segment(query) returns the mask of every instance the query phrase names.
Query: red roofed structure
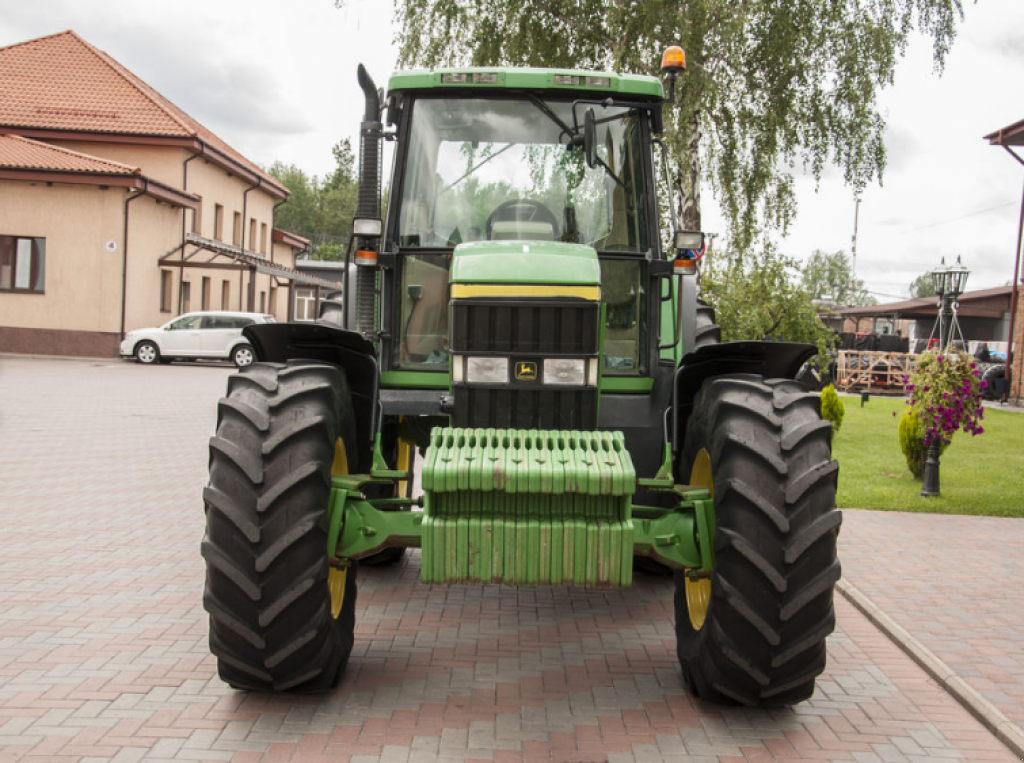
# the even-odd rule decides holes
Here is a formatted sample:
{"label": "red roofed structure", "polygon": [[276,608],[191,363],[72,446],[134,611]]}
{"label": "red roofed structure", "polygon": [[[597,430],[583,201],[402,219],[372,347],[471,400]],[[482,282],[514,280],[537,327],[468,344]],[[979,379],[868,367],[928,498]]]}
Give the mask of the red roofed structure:
{"label": "red roofed structure", "polygon": [[158,325],[181,313],[199,309],[227,309],[272,312],[281,320],[293,318],[296,293],[338,288],[335,283],[294,270],[296,254],[309,246],[304,238],[273,228],[274,206],[288,198],[287,188],[111,57],[69,30],[61,33],[0,48],[0,296],[0,351],[116,357],[121,336],[130,329]]}

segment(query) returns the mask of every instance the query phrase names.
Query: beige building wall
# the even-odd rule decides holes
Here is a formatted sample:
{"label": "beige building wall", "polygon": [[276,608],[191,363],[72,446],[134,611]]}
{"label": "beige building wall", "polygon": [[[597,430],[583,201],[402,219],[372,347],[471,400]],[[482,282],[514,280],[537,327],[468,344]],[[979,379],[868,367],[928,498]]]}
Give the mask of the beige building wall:
{"label": "beige building wall", "polygon": [[175,249],[181,242],[182,209],[144,197],[131,202],[129,209],[128,259],[126,280],[127,293],[124,331],[162,325],[177,314],[177,288],[176,269],[171,271],[171,310],[166,312],[162,310],[161,275],[160,258]]}
{"label": "beige building wall", "polygon": [[[46,238],[44,293],[4,292],[0,298],[0,346],[8,350],[46,354],[106,354],[102,349],[115,346],[121,331],[124,250],[124,212],[127,190],[86,185],[45,184],[4,180],[0,182],[0,234]],[[142,306],[159,299],[159,279],[154,275],[156,258],[176,245],[180,232],[181,210],[142,196],[130,204],[127,319],[142,319],[146,312]],[[156,281],[157,296],[153,298],[151,281]]]}
{"label": "beige building wall", "polygon": [[142,174],[152,179],[175,188],[181,188],[183,180],[183,162],[191,154],[183,149],[175,147],[138,145],[134,144],[64,140],[47,140],[48,143],[79,152],[121,163],[141,170]]}
{"label": "beige building wall", "polygon": [[[0,326],[51,329],[70,329],[95,332],[116,332],[119,328],[121,250],[123,235],[123,214],[124,192],[119,189],[101,190],[95,186],[56,185],[0,180],[0,232],[6,235],[37,236],[46,238],[44,292],[32,294],[5,292],[0,299]],[[118,249],[113,253],[106,251],[104,244],[110,240]]]}
{"label": "beige building wall", "polygon": [[[197,234],[206,238],[218,240],[226,244],[242,246],[247,250],[260,252],[262,226],[266,226],[266,243],[264,249],[269,257],[273,210],[275,198],[259,187],[245,193],[254,184],[232,174],[202,157],[189,162],[187,192],[200,196],[202,200]],[[216,205],[221,207],[221,231],[216,230]],[[250,241],[251,222],[255,221],[256,241]],[[236,213],[240,222],[239,238],[235,236],[235,217]],[[189,232],[194,230],[193,221],[189,215]]]}

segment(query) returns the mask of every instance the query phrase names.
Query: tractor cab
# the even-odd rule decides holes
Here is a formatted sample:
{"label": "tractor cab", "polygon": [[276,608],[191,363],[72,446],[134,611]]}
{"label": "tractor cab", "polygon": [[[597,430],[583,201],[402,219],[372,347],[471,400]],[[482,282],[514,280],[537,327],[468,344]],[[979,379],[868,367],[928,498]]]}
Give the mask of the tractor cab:
{"label": "tractor cab", "polygon": [[[388,390],[384,414],[423,413],[428,388],[436,390],[433,414],[450,415],[455,426],[625,430],[648,431],[663,415],[649,395],[660,369],[667,390],[674,364],[657,365],[666,345],[673,357],[679,345],[670,295],[671,270],[662,253],[654,165],[654,140],[662,125],[663,89],[658,79],[635,75],[520,69],[405,72],[392,75],[383,105],[370,78],[364,78],[368,124],[396,144],[385,220],[379,237],[357,241],[358,284],[355,328],[380,345],[381,386]],[[362,185],[375,184],[374,142],[364,131],[363,160],[371,159]],[[660,445],[651,443],[643,470],[653,476],[663,459]],[[600,406],[601,395],[622,396],[626,405]],[[371,112],[384,115],[379,124],[369,123]]]}
{"label": "tractor cab", "polygon": [[[390,361],[396,369],[447,370],[449,273],[453,257],[495,258],[493,272],[513,281],[525,274],[508,271],[509,252],[535,253],[534,270],[545,271],[544,256],[572,249],[559,244],[584,245],[600,258],[602,296],[612,310],[605,326],[613,330],[603,370],[612,374],[636,374],[642,366],[638,344],[641,263],[650,256],[656,233],[656,212],[648,185],[646,138],[649,112],[624,105],[590,105],[556,94],[481,92],[401,92],[391,97],[401,106],[400,141],[392,202],[395,206],[384,247],[399,254],[400,300],[396,306],[398,331]],[[592,161],[588,163],[584,143],[584,113],[596,113]],[[522,242],[522,247],[509,248],[506,242]],[[487,269],[483,259],[475,267]]]}

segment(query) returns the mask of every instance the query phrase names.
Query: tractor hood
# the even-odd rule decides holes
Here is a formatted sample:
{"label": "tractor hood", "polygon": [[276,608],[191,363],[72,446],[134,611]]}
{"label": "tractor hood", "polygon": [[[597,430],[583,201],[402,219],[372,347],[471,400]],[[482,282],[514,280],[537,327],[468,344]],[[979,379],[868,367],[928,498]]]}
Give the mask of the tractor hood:
{"label": "tractor hood", "polygon": [[483,241],[460,244],[454,250],[450,274],[450,283],[496,284],[501,283],[599,286],[601,282],[600,267],[596,252],[591,246],[547,241]]}

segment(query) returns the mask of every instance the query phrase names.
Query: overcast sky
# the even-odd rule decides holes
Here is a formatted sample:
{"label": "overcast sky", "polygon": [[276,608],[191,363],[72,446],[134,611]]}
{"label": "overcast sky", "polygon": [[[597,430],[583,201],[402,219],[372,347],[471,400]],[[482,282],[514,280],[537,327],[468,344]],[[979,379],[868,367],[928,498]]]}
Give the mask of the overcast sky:
{"label": "overcast sky", "polygon": [[[71,29],[118,60],[256,163],[266,166],[277,160],[298,165],[311,174],[323,175],[332,169],[331,145],[344,136],[356,138],[363,102],[354,76],[357,63],[364,62],[379,85],[384,85],[396,62],[389,0],[348,0],[341,11],[329,0],[180,0],[171,4],[140,0],[38,0],[5,3],[0,19],[0,46]],[[929,42],[914,42],[896,73],[896,85],[882,93],[889,162],[882,185],[867,188],[860,207],[856,270],[881,302],[903,297],[912,278],[959,254],[970,271],[969,289],[1004,285],[1012,279],[1024,168],[1003,150],[989,145],[982,136],[1024,118],[1024,0],[982,0],[965,6],[965,19],[941,77],[934,75]],[[812,179],[798,178],[799,209],[797,223],[781,246],[785,253],[802,260],[816,249],[850,252],[854,225],[854,197],[835,170],[828,170],[817,189]],[[704,197],[705,228],[723,230],[712,199]]]}

